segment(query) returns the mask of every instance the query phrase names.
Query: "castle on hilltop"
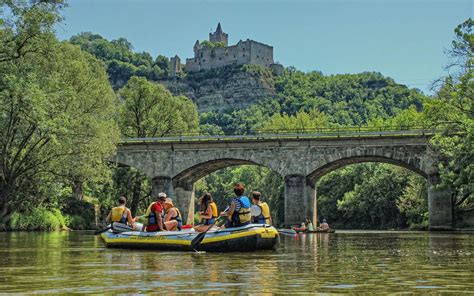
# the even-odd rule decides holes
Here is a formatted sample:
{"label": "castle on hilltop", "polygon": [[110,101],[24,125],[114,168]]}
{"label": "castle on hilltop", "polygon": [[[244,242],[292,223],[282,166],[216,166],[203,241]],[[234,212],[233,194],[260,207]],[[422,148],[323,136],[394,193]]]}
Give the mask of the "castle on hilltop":
{"label": "castle on hilltop", "polygon": [[[186,59],[186,63],[185,68],[187,72],[196,72],[202,70],[206,70],[218,68],[230,65],[239,65],[252,64],[264,66],[272,69],[274,73],[278,75],[282,73],[283,69],[282,65],[274,63],[273,56],[273,47],[259,42],[247,39],[246,41],[240,40],[236,45],[228,46],[228,34],[224,33],[219,22],[214,33],[209,33],[209,42],[205,43],[200,43],[198,39],[194,46],[194,57]],[[176,55],[170,59],[170,70],[169,74],[173,77],[182,71],[180,58]]]}

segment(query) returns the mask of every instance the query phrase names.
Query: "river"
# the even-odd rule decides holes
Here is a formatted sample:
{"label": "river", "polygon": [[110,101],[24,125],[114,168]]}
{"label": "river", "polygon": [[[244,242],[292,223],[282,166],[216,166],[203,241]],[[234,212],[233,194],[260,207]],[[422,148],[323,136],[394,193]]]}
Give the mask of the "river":
{"label": "river", "polygon": [[49,294],[54,293],[163,293],[167,292],[182,293],[280,293],[311,292],[330,293],[345,292],[356,293],[379,292],[452,293],[474,292],[474,234],[413,232],[362,231],[339,231],[334,234],[310,234],[291,237],[283,236],[277,251],[264,251],[252,253],[187,253],[109,249],[105,248],[100,238],[89,233],[80,232],[28,233],[0,233],[0,292],[29,292]]}

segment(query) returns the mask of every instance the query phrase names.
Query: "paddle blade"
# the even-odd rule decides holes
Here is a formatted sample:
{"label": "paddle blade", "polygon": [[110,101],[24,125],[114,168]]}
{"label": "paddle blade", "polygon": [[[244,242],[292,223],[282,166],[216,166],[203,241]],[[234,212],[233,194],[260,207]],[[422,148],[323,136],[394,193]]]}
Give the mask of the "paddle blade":
{"label": "paddle blade", "polygon": [[206,231],[198,234],[191,242],[191,246],[193,249],[197,249],[204,238],[207,232],[208,231]]}

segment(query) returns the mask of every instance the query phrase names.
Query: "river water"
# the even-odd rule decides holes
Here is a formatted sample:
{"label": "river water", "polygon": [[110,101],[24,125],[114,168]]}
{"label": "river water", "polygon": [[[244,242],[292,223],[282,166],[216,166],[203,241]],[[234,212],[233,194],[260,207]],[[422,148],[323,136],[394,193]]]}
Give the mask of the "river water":
{"label": "river water", "polygon": [[112,249],[105,248],[100,238],[89,233],[77,232],[31,233],[0,233],[0,293],[11,292],[21,293],[28,292],[49,294],[54,293],[163,293],[167,292],[182,293],[295,293],[335,293],[342,292],[359,293],[374,292],[456,293],[474,292],[474,234],[429,233],[425,232],[373,232],[339,231],[334,234],[309,234],[292,237],[282,236],[279,248],[275,251],[264,251],[252,253],[208,253],[143,251]]}

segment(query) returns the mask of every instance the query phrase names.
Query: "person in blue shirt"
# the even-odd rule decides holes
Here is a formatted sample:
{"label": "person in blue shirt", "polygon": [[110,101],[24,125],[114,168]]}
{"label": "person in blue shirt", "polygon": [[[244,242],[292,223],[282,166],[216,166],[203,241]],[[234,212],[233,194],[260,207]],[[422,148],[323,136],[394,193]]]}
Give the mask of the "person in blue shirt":
{"label": "person in blue shirt", "polygon": [[225,228],[234,227],[238,227],[250,224],[251,220],[250,207],[250,201],[248,197],[244,196],[245,188],[243,184],[238,183],[234,185],[234,192],[236,196],[230,200],[229,209],[219,214],[223,217],[228,217],[224,225]]}

